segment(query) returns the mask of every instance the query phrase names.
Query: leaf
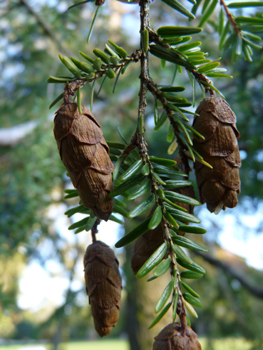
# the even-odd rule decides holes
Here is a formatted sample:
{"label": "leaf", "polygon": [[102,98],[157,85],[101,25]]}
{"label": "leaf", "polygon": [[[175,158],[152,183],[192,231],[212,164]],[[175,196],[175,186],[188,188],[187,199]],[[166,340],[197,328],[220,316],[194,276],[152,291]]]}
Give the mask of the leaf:
{"label": "leaf", "polygon": [[178,50],[181,52],[184,52],[192,49],[196,47],[199,47],[202,43],[199,41],[195,41],[197,42],[194,42],[178,46],[177,49]]}
{"label": "leaf", "polygon": [[54,99],[52,103],[49,105],[49,109],[50,109],[59,101],[64,97],[64,92],[62,93]]}
{"label": "leaf", "polygon": [[143,166],[142,161],[141,159],[137,161],[122,174],[119,179],[121,181],[127,180],[134,176],[142,167]]}
{"label": "leaf", "polygon": [[173,303],[174,301],[173,308],[173,322],[175,322],[177,315],[176,310],[177,312],[177,306],[179,294],[177,293],[176,292],[174,296],[174,300]]}
{"label": "leaf", "polygon": [[158,86],[159,90],[160,90],[164,92],[181,92],[185,90],[185,87],[179,86],[172,86],[168,85],[166,86],[160,85]]}
{"label": "leaf", "polygon": [[74,78],[64,77],[59,77],[49,76],[48,80],[47,78],[47,83],[65,83],[72,80]]}
{"label": "leaf", "polygon": [[129,218],[128,212],[121,206],[117,205],[119,204],[114,203],[114,205],[113,212],[117,213],[127,218]]}
{"label": "leaf", "polygon": [[175,203],[174,203],[168,199],[164,196],[164,201],[172,207],[180,210],[184,212],[186,212],[188,211],[184,208],[180,206]]}
{"label": "leaf", "polygon": [[164,260],[157,266],[153,272],[153,275],[157,277],[161,276],[162,275],[167,272],[170,267],[171,261],[171,257],[168,257],[168,258]]}
{"label": "leaf", "polygon": [[179,229],[177,231],[181,232],[197,234],[201,234],[201,235],[207,232],[205,228],[201,227],[185,225],[179,225]]}
{"label": "leaf", "polygon": [[151,217],[151,219],[149,223],[148,228],[151,230],[155,229],[161,222],[162,220],[162,210],[161,206],[158,205]]}
{"label": "leaf", "polygon": [[178,223],[177,222],[169,212],[165,212],[164,216],[165,216],[166,219],[175,229],[179,227]]}
{"label": "leaf", "polygon": [[196,17],[193,14],[178,1],[176,0],[162,0],[163,2],[177,11],[190,18],[190,19],[194,19]]}
{"label": "leaf", "polygon": [[139,174],[126,181],[120,185],[116,187],[109,193],[109,197],[114,197],[118,195],[120,195],[127,190],[133,187],[139,183],[144,179],[144,176],[141,174]]}
{"label": "leaf", "polygon": [[176,150],[178,146],[177,140],[175,138],[174,140],[170,145],[167,151],[167,152],[169,155],[173,154]]}
{"label": "leaf", "polygon": [[120,156],[116,162],[115,165],[113,175],[113,180],[116,180],[118,176],[120,168],[122,164],[125,157],[124,156]]}
{"label": "leaf", "polygon": [[151,324],[148,328],[149,329],[153,328],[161,319],[167,312],[171,306],[172,304],[172,302],[169,302],[166,306],[159,314]]}
{"label": "leaf", "polygon": [[148,274],[153,268],[159,264],[165,255],[167,251],[167,242],[163,242],[157,249],[150,257],[142,266],[139,270],[136,275],[136,277],[141,278]]}
{"label": "leaf", "polygon": [[197,243],[183,236],[175,235],[173,235],[172,238],[173,242],[178,245],[180,246],[194,250],[205,252],[207,252],[207,249],[203,247]]}
{"label": "leaf", "polygon": [[193,215],[186,212],[184,212],[180,210],[173,208],[166,204],[164,204],[166,209],[167,209],[172,216],[177,220],[185,222],[198,223],[202,222],[201,221],[200,219]]}
{"label": "leaf", "polygon": [[80,55],[85,58],[85,59],[91,63],[95,62],[94,61],[94,60],[81,51],[79,51]]}
{"label": "leaf", "polygon": [[108,145],[110,148],[114,148],[122,150],[123,150],[127,147],[123,144],[109,141],[106,141]]}
{"label": "leaf", "polygon": [[78,228],[74,233],[76,234],[84,230],[88,231],[92,228],[94,224],[97,219],[97,217],[89,217],[86,224]]}
{"label": "leaf", "polygon": [[152,175],[156,181],[162,185],[165,185],[165,182],[160,178],[158,174],[156,174],[153,170]]}
{"label": "leaf", "polygon": [[82,114],[81,104],[81,100],[80,87],[77,91],[77,103],[79,114]]}
{"label": "leaf", "polygon": [[219,48],[220,50],[222,49],[227,35],[230,29],[230,21],[228,20],[225,26],[222,34],[220,38],[219,44]]}
{"label": "leaf", "polygon": [[243,36],[243,41],[247,44],[253,48],[258,50],[262,50],[262,46],[259,45],[248,39],[244,37]]}
{"label": "leaf", "polygon": [[133,200],[141,196],[146,194],[147,193],[151,190],[151,183],[152,182],[148,181],[146,182],[141,186],[133,192],[132,193],[128,195],[127,199],[129,200]]}
{"label": "leaf", "polygon": [[166,180],[166,183],[164,187],[167,189],[171,189],[176,188],[184,187],[192,185],[192,181],[188,180]]}
{"label": "leaf", "polygon": [[174,201],[184,203],[195,206],[200,206],[200,203],[195,199],[182,194],[170,191],[166,191],[165,194],[166,197],[172,201]]}
{"label": "leaf", "polygon": [[175,168],[173,167],[169,167],[160,165],[155,167],[154,166],[154,171],[162,176],[163,175],[181,176],[186,176],[188,175],[179,171]]}
{"label": "leaf", "polygon": [[188,269],[195,272],[203,274],[207,273],[206,272],[202,267],[195,263],[191,260],[191,263],[187,263],[187,262],[179,258],[176,259],[178,263],[179,264],[187,269]]}
{"label": "leaf", "polygon": [[104,83],[107,77],[107,75],[104,75],[104,77],[102,79],[99,89],[97,93],[97,95],[98,97],[102,89]]}
{"label": "leaf", "polygon": [[124,223],[124,222],[113,215],[110,215],[109,220],[123,225]]}
{"label": "leaf", "polygon": [[194,69],[194,66],[184,58],[175,50],[167,48],[165,48],[157,44],[151,44],[150,47],[150,52],[155,56],[170,62],[186,67],[188,69]]}
{"label": "leaf", "polygon": [[185,300],[183,300],[184,305],[189,313],[193,316],[193,317],[198,318],[198,315],[192,305],[190,304]]}
{"label": "leaf", "polygon": [[183,293],[183,296],[186,301],[192,305],[200,308],[202,307],[202,305],[200,301],[201,300],[199,300],[191,295],[192,294],[187,293]]}
{"label": "leaf", "polygon": [[254,24],[263,24],[263,18],[252,17],[248,17],[238,16],[239,17],[235,17],[235,20],[237,24],[241,23]]}
{"label": "leaf", "polygon": [[220,9],[219,18],[218,31],[220,36],[222,35],[224,27],[224,12],[223,8]]}
{"label": "leaf", "polygon": [[179,260],[185,262],[183,263],[191,264],[192,262],[191,258],[178,246],[174,244],[172,244],[172,248],[176,255],[176,260],[179,259]]}
{"label": "leaf", "polygon": [[179,26],[164,26],[157,29],[157,34],[165,38],[170,38],[176,36],[181,36],[198,33],[202,31],[202,28],[195,27]]}
{"label": "leaf", "polygon": [[132,209],[128,214],[129,219],[130,218],[133,218],[141,214],[145,211],[149,209],[154,205],[155,201],[155,196],[152,194],[145,199],[139,204]]}
{"label": "leaf", "polygon": [[144,222],[139,225],[134,229],[126,235],[119,240],[115,245],[116,248],[120,248],[130,243],[142,235],[149,230],[148,227],[149,221],[150,223],[150,218],[147,218]]}
{"label": "leaf", "polygon": [[159,313],[163,308],[171,294],[173,289],[173,280],[171,280],[166,287],[163,292],[157,303],[156,307],[155,308],[155,313]]}
{"label": "leaf", "polygon": [[113,92],[114,93],[118,82],[121,71],[121,67],[120,69],[119,67],[118,72],[116,76],[116,79],[114,85],[112,93]]}
{"label": "leaf", "polygon": [[119,124],[117,126],[117,130],[120,136],[125,143],[126,144],[128,145],[128,143],[123,135],[121,130]]}
{"label": "leaf", "polygon": [[181,278],[188,279],[199,279],[203,277],[203,274],[202,274],[188,270],[185,270],[180,273]]}
{"label": "leaf", "polygon": [[168,116],[167,115],[166,111],[163,111],[159,119],[158,119],[156,124],[154,128],[155,131],[159,130],[161,127],[165,122]]}
{"label": "leaf", "polygon": [[199,68],[198,68],[197,72],[201,74],[208,72],[214,69],[215,68],[216,68],[221,64],[218,62],[210,62],[212,63],[208,63]]}
{"label": "leaf", "polygon": [[161,165],[166,166],[174,166],[178,163],[176,161],[169,159],[159,158],[157,157],[151,156],[149,157],[151,162]]}
{"label": "leaf", "polygon": [[189,286],[184,282],[182,281],[180,281],[181,285],[193,296],[196,298],[200,298],[200,296]]}
{"label": "leaf", "polygon": [[263,7],[263,1],[249,1],[245,2],[234,2],[227,5],[228,8],[239,8],[256,7]]}
{"label": "leaf", "polygon": [[95,24],[96,18],[97,18],[100,7],[101,6],[97,6],[97,8],[94,14],[91,25],[89,31],[87,38],[87,43],[89,43],[90,38]]}
{"label": "leaf", "polygon": [[212,0],[211,4],[210,5],[206,10],[199,24],[199,27],[202,27],[208,20],[213,13],[218,2],[218,0]]}
{"label": "leaf", "polygon": [[149,165],[149,163],[145,163],[147,164],[144,164],[141,170],[141,172],[144,176],[148,176],[150,172]]}
{"label": "leaf", "polygon": [[75,192],[70,193],[63,197],[66,199],[75,198],[73,197],[78,197],[79,196],[77,191]]}
{"label": "leaf", "polygon": [[74,214],[79,213],[91,214],[90,210],[83,205],[79,205],[81,206],[78,206],[74,208],[72,208],[66,211],[67,212],[63,213],[69,217],[73,216]]}

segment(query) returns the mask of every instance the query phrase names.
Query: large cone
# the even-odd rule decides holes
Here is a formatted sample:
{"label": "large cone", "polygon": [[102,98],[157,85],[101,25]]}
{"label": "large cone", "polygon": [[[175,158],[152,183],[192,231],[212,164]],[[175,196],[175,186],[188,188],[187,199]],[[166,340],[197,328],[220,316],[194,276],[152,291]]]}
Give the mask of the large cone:
{"label": "large cone", "polygon": [[112,250],[107,245],[100,241],[96,241],[96,242],[88,246],[84,258],[84,265],[86,288],[87,295],[89,296],[89,301],[96,331],[101,337],[106,336],[111,333],[112,327],[116,326],[117,321],[119,317],[119,311],[121,304],[121,295],[122,285],[121,278],[118,267],[119,263]]}
{"label": "large cone", "polygon": [[188,326],[183,334],[180,324],[176,323],[171,323],[162,330],[155,338],[153,345],[153,350],[202,350],[200,344],[197,339],[197,334]]}
{"label": "large cone", "polygon": [[237,196],[240,192],[240,186],[239,169],[241,162],[237,140],[239,137],[239,133],[236,127],[236,117],[234,113],[227,102],[219,97],[213,95],[204,99],[197,108],[196,113],[200,115],[195,117],[193,127],[201,134],[205,137],[205,140],[197,137],[194,141],[194,147],[204,159],[207,162],[212,165],[213,169],[209,168],[201,163],[195,161],[195,172],[201,203],[207,203],[207,208],[212,212],[218,213],[221,209],[225,210],[226,207],[233,208],[237,205],[238,201]]}
{"label": "large cone", "polygon": [[89,110],[83,105],[81,106],[82,110],[82,114],[80,114],[76,103],[63,104],[56,114],[54,120],[54,133],[57,143],[61,159],[66,167],[72,182],[74,186],[77,190],[83,205],[90,209],[97,218],[107,221],[113,209],[113,199],[108,197],[108,193],[113,189],[112,174],[114,167],[109,156],[109,148],[104,138],[99,124]]}

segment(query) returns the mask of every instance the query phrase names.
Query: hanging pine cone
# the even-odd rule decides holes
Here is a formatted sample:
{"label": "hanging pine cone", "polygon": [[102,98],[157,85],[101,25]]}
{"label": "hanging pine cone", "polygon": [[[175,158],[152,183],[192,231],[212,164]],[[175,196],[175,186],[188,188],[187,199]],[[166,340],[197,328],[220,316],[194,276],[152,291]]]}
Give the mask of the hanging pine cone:
{"label": "hanging pine cone", "polygon": [[87,295],[89,296],[89,302],[91,306],[91,311],[93,318],[95,328],[100,337],[106,336],[111,333],[112,327],[115,327],[119,317],[119,311],[121,304],[121,293],[122,287],[121,278],[118,267],[119,263],[112,250],[107,245],[100,241],[96,241],[96,242],[88,246],[84,258],[84,265],[86,288]]}
{"label": "hanging pine cone", "polygon": [[113,199],[108,197],[108,193],[113,189],[112,174],[114,167],[109,156],[109,148],[104,138],[99,124],[89,110],[83,105],[81,106],[82,110],[82,114],[80,114],[76,103],[63,104],[56,114],[54,120],[54,133],[57,143],[61,159],[67,169],[72,182],[74,186],[77,190],[83,205],[90,209],[94,215],[99,218],[107,221],[113,209]]}
{"label": "hanging pine cone", "polygon": [[[138,238],[135,242],[132,255],[131,262],[131,266],[134,274],[138,274],[137,273],[141,267],[155,251],[164,241],[162,228],[161,224],[154,229],[155,230],[150,230],[145,233]],[[186,186],[188,187],[177,188],[173,191],[190,197],[195,198],[194,190],[192,186]],[[194,207],[188,204],[176,202],[174,203],[184,208],[192,215]],[[179,232],[176,231],[178,235],[185,235],[185,233]],[[152,212],[153,213],[155,207]]]}
{"label": "hanging pine cone", "polygon": [[154,338],[155,340],[153,344],[153,350],[201,350],[201,346],[197,339],[197,334],[188,326],[186,326],[185,332],[183,332],[180,324],[176,323],[172,323],[167,326]]}
{"label": "hanging pine cone", "polygon": [[212,169],[198,162],[195,162],[195,172],[201,203],[207,203],[207,208],[212,212],[218,213],[221,209],[225,210],[226,207],[233,208],[237,205],[238,201],[237,196],[240,192],[239,168],[241,163],[237,140],[239,137],[239,133],[236,127],[236,117],[234,113],[227,102],[219,97],[213,95],[204,99],[197,108],[196,112],[200,116],[195,116],[193,126],[197,131],[205,137],[205,140],[197,137],[194,141],[194,147],[199,154],[214,168]]}

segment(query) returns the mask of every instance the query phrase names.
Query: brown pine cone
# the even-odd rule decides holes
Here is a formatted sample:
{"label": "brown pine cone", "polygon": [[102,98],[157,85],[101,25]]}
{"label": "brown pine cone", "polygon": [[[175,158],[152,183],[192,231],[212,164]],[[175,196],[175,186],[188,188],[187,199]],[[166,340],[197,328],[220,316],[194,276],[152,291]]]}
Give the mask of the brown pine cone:
{"label": "brown pine cone", "polygon": [[180,324],[176,323],[172,323],[167,326],[154,338],[155,340],[153,344],[153,350],[202,350],[200,344],[197,339],[197,334],[188,326],[186,326],[185,332],[183,332]]}
{"label": "brown pine cone", "polygon": [[[134,274],[138,274],[137,273],[141,267],[155,251],[164,241],[162,228],[161,224],[154,229],[155,230],[150,230],[145,233],[136,240],[134,245],[133,250],[131,261],[131,266]],[[192,186],[178,188],[173,191],[190,197],[195,198],[194,190]],[[193,214],[193,206],[183,203],[176,202],[174,203],[186,209],[191,214]],[[178,235],[185,235],[185,233],[177,232]]]}
{"label": "brown pine cone", "polygon": [[96,242],[88,246],[84,258],[84,265],[86,289],[87,294],[89,297],[89,302],[91,306],[91,311],[93,318],[95,328],[100,337],[106,336],[111,333],[112,327],[115,327],[119,317],[119,311],[121,304],[121,297],[122,283],[120,273],[118,268],[119,263],[112,250],[107,245],[100,241],[96,241]]}
{"label": "brown pine cone", "polygon": [[82,110],[82,114],[80,114],[76,103],[69,103],[62,105],[56,113],[54,120],[54,133],[57,143],[61,159],[67,169],[72,182],[74,186],[77,190],[83,205],[91,210],[93,214],[99,218],[107,221],[113,209],[113,199],[108,197],[108,193],[113,189],[112,174],[114,167],[109,156],[109,148],[104,138],[99,124],[89,110],[83,105],[81,106]]}
{"label": "brown pine cone", "polygon": [[195,162],[195,172],[201,203],[207,203],[207,207],[210,212],[219,213],[221,209],[225,210],[226,207],[233,208],[237,205],[238,201],[237,196],[240,192],[240,186],[239,169],[241,162],[237,140],[239,137],[239,133],[236,127],[236,117],[234,113],[227,102],[219,97],[213,95],[204,99],[197,108],[196,112],[200,116],[195,116],[193,126],[197,131],[205,137],[205,140],[197,137],[194,141],[194,147],[199,154],[214,168],[212,169],[198,162]]}

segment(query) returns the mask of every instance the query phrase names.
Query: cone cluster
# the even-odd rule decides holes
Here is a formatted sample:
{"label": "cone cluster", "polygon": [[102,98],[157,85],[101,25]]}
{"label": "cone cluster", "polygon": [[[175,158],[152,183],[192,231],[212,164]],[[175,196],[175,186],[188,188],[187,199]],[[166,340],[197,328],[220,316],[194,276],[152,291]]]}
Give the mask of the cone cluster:
{"label": "cone cluster", "polygon": [[183,333],[182,326],[178,323],[172,323],[163,328],[162,331],[154,338],[155,340],[153,344],[153,350],[201,350],[201,346],[197,339],[197,335],[188,325]]}
{"label": "cone cluster", "polygon": [[[131,266],[134,274],[136,274],[142,266],[149,258],[155,251],[164,241],[163,234],[162,226],[161,224],[154,229],[155,230],[150,230],[145,233],[138,238],[135,242],[133,249],[131,261]],[[192,186],[186,186],[188,187],[177,188],[173,191],[181,194],[186,195],[192,198],[195,198],[194,190]],[[194,207],[188,204],[176,202],[174,203],[184,208],[191,214],[193,214],[193,209]],[[177,232],[178,235],[185,235],[185,233]]]}
{"label": "cone cluster", "polygon": [[82,204],[91,210],[93,214],[99,218],[107,221],[113,209],[113,199],[108,197],[108,193],[113,189],[112,174],[114,166],[109,157],[109,148],[104,138],[100,125],[90,111],[83,105],[81,106],[82,114],[80,114],[76,103],[69,103],[63,105],[56,113],[54,120],[54,133],[57,143],[61,159],[67,169],[69,175],[74,186],[77,190],[81,200]]}
{"label": "cone cluster", "polygon": [[205,140],[197,137],[194,141],[194,148],[204,159],[208,163],[214,168],[212,169],[201,163],[195,162],[195,171],[201,204],[206,203],[210,212],[218,213],[222,209],[225,211],[226,207],[233,208],[237,205],[238,201],[237,196],[240,192],[240,186],[239,169],[241,162],[237,139],[239,138],[239,133],[236,127],[236,117],[234,113],[227,102],[219,97],[213,95],[204,99],[197,108],[196,113],[200,115],[195,117],[193,127],[201,134],[205,137]]}
{"label": "cone cluster", "polygon": [[89,296],[89,302],[91,306],[91,311],[93,318],[95,328],[100,337],[106,336],[111,333],[112,327],[115,327],[119,317],[119,311],[121,304],[121,295],[122,285],[120,273],[118,268],[119,263],[112,250],[107,245],[100,241],[96,241],[96,242],[88,246],[84,258],[84,265],[86,288],[87,295]]}

